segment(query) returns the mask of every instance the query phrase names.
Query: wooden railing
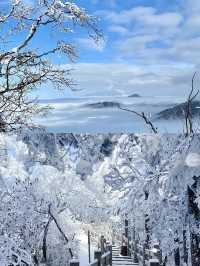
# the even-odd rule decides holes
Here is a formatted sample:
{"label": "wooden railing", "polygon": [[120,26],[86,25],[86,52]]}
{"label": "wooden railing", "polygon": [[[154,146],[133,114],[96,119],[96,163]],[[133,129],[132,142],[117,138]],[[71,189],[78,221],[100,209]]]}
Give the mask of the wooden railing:
{"label": "wooden railing", "polygon": [[140,266],[161,266],[162,264],[162,256],[161,251],[158,244],[151,244],[149,248],[146,243],[140,243],[136,237],[136,235],[134,229],[129,226],[128,220],[125,220],[125,235],[128,240],[127,242],[128,248],[127,246],[128,252],[128,256],[132,257],[134,263],[138,263],[139,265]]}
{"label": "wooden railing", "polygon": [[[112,266],[112,246],[110,243],[106,242],[105,238],[103,236],[100,238],[99,249],[94,251],[94,261],[88,264],[90,266]],[[70,266],[79,266],[80,264],[81,263],[77,260],[71,260],[70,262]]]}
{"label": "wooden railing", "polygon": [[98,260],[96,259],[91,263],[88,265],[93,266],[98,266],[99,264],[98,265]]}
{"label": "wooden railing", "polygon": [[[148,247],[146,243],[142,244],[136,239],[134,231],[130,232],[128,224],[128,220],[125,223],[125,235],[128,240],[127,242],[127,246],[128,256],[130,256],[131,257],[133,262],[139,264],[139,266],[159,266],[163,265],[162,260],[162,256],[161,251],[158,244],[152,244],[151,247],[152,248]],[[88,264],[88,266],[112,266],[112,246],[110,243],[106,242],[105,237],[101,236],[99,245],[99,249],[94,252],[94,261]],[[77,261],[71,261],[69,266],[79,266],[79,262]]]}
{"label": "wooden railing", "polygon": [[102,255],[100,251],[96,251],[94,255],[96,258],[93,262],[88,265],[91,266],[112,266],[112,260],[111,253],[112,252],[108,251]]}
{"label": "wooden railing", "polygon": [[154,245],[151,249],[145,247],[145,245],[142,245],[138,243],[135,243],[134,248],[134,250],[131,246],[131,251],[129,247],[129,253],[133,259],[134,262],[137,263],[142,266],[161,266],[162,261],[160,249],[159,249],[158,245]]}
{"label": "wooden railing", "polygon": [[100,242],[100,248],[98,250],[94,251],[94,259],[95,259],[91,264],[90,262],[89,266],[112,266],[112,245],[110,243],[106,242],[105,238],[102,235]]}

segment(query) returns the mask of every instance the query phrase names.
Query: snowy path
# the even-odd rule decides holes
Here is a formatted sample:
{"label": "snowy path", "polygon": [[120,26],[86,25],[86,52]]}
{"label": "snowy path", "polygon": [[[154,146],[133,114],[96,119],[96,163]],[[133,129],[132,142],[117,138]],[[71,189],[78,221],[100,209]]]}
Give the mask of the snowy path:
{"label": "snowy path", "polygon": [[[80,261],[80,266],[87,266],[89,264],[88,259],[89,261],[88,256],[88,239],[86,234],[82,231],[81,231],[79,236],[80,244],[80,251],[79,255]],[[94,252],[94,248],[95,249],[92,245],[91,248],[91,254],[95,253]]]}
{"label": "snowy path", "polygon": [[133,262],[131,257],[127,257],[127,256],[125,257],[120,255],[120,248],[115,246],[113,246],[112,251],[112,260],[113,264],[111,265],[115,266],[119,266],[117,265],[124,266],[138,266],[138,264],[134,263]]}

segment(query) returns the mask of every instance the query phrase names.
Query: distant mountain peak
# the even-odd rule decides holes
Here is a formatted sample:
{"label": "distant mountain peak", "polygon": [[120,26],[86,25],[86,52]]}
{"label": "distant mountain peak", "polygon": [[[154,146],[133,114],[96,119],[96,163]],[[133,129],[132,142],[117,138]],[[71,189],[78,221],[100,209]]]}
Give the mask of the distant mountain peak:
{"label": "distant mountain peak", "polygon": [[136,98],[140,98],[142,96],[137,93],[134,93],[128,96],[129,97]]}
{"label": "distant mountain peak", "polygon": [[96,108],[100,108],[98,109],[103,108],[107,108],[120,107],[120,103],[111,101],[100,101],[102,102],[91,103],[84,105],[87,107]]}
{"label": "distant mountain peak", "polygon": [[[184,118],[184,111],[186,107],[187,103],[188,102],[183,102],[185,103],[178,104],[170,108],[166,109],[162,111],[157,114],[157,119],[166,119],[164,120],[173,119],[180,119]],[[200,115],[200,101],[196,101],[198,100],[194,101],[193,101],[191,105],[191,110],[192,114],[194,117],[198,115]]]}

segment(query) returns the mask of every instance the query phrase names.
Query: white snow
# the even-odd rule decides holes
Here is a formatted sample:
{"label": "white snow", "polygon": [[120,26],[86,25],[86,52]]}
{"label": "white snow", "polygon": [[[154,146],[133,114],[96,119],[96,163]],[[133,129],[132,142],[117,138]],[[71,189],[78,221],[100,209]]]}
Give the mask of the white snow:
{"label": "white snow", "polygon": [[[80,266],[85,266],[89,264],[88,246],[88,238],[86,234],[81,230],[81,231],[78,238],[80,241],[80,251],[79,256],[80,262]],[[92,252],[91,253],[92,255]]]}
{"label": "white snow", "polygon": [[[53,223],[51,224],[48,237],[48,247],[55,258],[60,258],[53,265],[58,266],[62,265],[62,259],[69,260],[67,256],[66,247],[71,247],[75,253],[75,258],[80,259],[81,266],[88,266],[88,244],[87,231],[89,226],[93,234],[93,241],[91,247],[91,257],[93,261],[93,255],[97,240],[102,233],[106,233],[106,239],[110,240],[112,235],[119,239],[117,234],[122,226],[121,222],[127,214],[132,221],[141,240],[145,239],[144,229],[145,221],[144,216],[148,215],[152,231],[152,239],[160,242],[164,255],[172,253],[175,247],[174,236],[177,232],[181,234],[184,227],[184,219],[188,213],[187,197],[187,189],[195,183],[194,176],[199,176],[200,166],[200,141],[198,137],[188,138],[172,135],[89,135],[85,134],[72,137],[66,134],[58,136],[44,133],[29,133],[18,135],[1,135],[0,147],[2,160],[0,160],[0,179],[2,186],[0,192],[1,203],[0,214],[0,230],[6,232],[9,253],[13,245],[19,250],[28,246],[37,248],[42,238],[43,232],[42,228],[47,221],[47,211],[50,203],[52,207],[52,212],[56,217],[59,224],[70,240],[68,245],[64,245],[57,229]],[[102,153],[102,143],[109,138],[113,144],[113,152],[108,155]],[[197,186],[195,202],[200,206],[200,190]],[[6,246],[2,246],[0,250],[0,262],[3,266],[3,252]],[[80,162],[84,162],[78,170],[76,165]],[[145,199],[145,192],[149,192],[148,199]],[[30,248],[25,251],[30,256]],[[83,172],[85,179],[80,179]],[[73,139],[77,144],[70,143]],[[173,258],[169,258],[170,263]]]}
{"label": "white snow", "polygon": [[185,161],[187,166],[190,167],[196,167],[200,166],[200,154],[196,153],[189,153],[187,156]]}

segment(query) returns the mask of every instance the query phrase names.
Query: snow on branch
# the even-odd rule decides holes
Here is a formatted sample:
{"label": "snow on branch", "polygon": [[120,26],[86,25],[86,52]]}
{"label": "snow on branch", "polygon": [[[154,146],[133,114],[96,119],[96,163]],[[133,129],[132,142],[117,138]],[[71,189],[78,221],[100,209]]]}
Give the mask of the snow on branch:
{"label": "snow on branch", "polygon": [[[29,124],[33,115],[46,112],[48,108],[41,108],[37,103],[37,99],[31,100],[29,96],[31,91],[40,87],[45,83],[52,86],[57,89],[73,88],[75,83],[71,77],[71,70],[64,65],[62,67],[55,64],[54,59],[58,56],[62,55],[68,63],[77,59],[77,52],[75,47],[69,40],[69,35],[77,27],[85,27],[86,33],[97,41],[102,38],[102,32],[97,28],[97,19],[88,14],[85,10],[74,3],[57,0],[46,0],[34,1],[31,5],[25,1],[21,0],[11,2],[11,8],[8,14],[0,16],[0,28],[8,30],[8,34],[1,36],[0,43],[0,119],[0,130],[5,131],[14,129],[26,125],[29,120]],[[42,47],[32,46],[33,41],[35,41],[39,33],[47,28],[46,38],[51,31],[55,33],[49,48],[44,45]],[[20,40],[18,44],[11,48],[5,44],[8,42],[15,43]],[[24,38],[16,38],[17,35],[24,36]]]}

